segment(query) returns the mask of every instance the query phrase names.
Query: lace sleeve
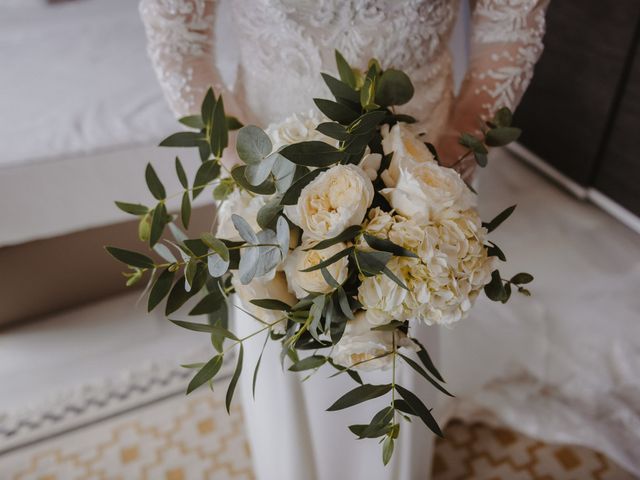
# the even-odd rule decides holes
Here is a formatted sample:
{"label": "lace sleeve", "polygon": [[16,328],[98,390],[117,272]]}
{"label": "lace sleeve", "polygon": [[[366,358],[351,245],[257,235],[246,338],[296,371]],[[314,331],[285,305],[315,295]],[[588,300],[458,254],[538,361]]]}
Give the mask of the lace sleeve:
{"label": "lace sleeve", "polygon": [[212,85],[217,94],[224,93],[226,112],[237,116],[241,113],[230,92],[225,87],[214,61],[214,31],[215,0],[141,0],[139,7],[148,42],[148,53],[168,103],[176,115],[182,116],[199,112],[200,103],[207,89]]}
{"label": "lace sleeve", "polygon": [[[472,2],[471,39],[469,67],[453,110],[447,131],[443,136],[441,142],[447,154],[447,162],[454,162],[461,149],[455,145],[460,131],[477,132],[480,125],[479,119],[489,119],[498,108],[505,106],[512,110],[516,108],[533,75],[535,65],[543,50],[542,40],[545,29],[545,12],[550,0],[478,0]],[[462,174],[470,176],[469,171]]]}

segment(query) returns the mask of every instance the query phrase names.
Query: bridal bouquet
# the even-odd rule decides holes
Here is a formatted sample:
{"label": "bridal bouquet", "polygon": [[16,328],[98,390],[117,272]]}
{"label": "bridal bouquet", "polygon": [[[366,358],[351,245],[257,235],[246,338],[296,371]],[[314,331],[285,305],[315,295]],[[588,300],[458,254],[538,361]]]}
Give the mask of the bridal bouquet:
{"label": "bridal bouquet", "polygon": [[[525,272],[505,279],[496,267],[496,259],[505,261],[504,253],[487,236],[515,210],[512,205],[486,224],[482,222],[476,209],[475,194],[454,169],[443,166],[433,145],[414,127],[417,120],[394,110],[412,99],[413,87],[405,72],[383,68],[373,59],[364,73],[354,69],[336,52],[340,79],[322,75],[335,100],[314,99],[320,113],[297,114],[264,130],[256,126],[241,126],[235,118],[225,116],[223,99],[208,90],[199,115],[182,118],[180,122],[193,130],[170,135],[160,146],[196,148],[202,163],[191,183],[178,157],[175,162],[176,172],[183,189],[181,212],[174,214],[167,212],[165,189],[150,163],[146,169],[146,183],[155,200],[153,206],[116,202],[119,208],[140,218],[140,237],[164,260],[158,261],[144,254],[107,246],[108,252],[129,267],[127,285],[149,276],[148,310],[154,309],[167,297],[165,311],[170,316],[194,296],[198,300],[189,315],[209,315],[204,323],[171,320],[180,327],[209,334],[215,353],[207,363],[186,366],[197,370],[187,389],[187,393],[214,379],[229,352],[237,349],[235,370],[225,397],[228,409],[243,368],[243,341],[260,333],[282,345],[281,361],[293,372],[314,372],[326,364],[354,379],[355,386],[327,408],[339,410],[386,395],[390,403],[367,423],[348,427],[359,438],[381,438],[384,464],[390,460],[402,420],[417,417],[439,436],[441,431],[427,406],[415,394],[395,381],[397,368],[411,368],[445,395],[444,381],[423,346],[411,334],[417,329],[439,324],[449,325],[466,317],[482,291],[492,300],[506,303],[513,289],[528,295],[524,286],[534,278]],[[487,147],[504,145],[516,139],[521,131],[511,126],[511,112],[502,108],[485,126],[482,137],[464,133],[459,140],[468,153],[481,167],[487,164]],[[188,228],[192,201],[208,189],[219,204],[216,230],[188,239],[176,222]],[[230,330],[226,319],[230,308],[240,308],[260,323],[260,329],[241,339]],[[220,160],[228,142],[228,131],[238,129],[235,150],[242,163],[228,170]],[[364,384],[360,372],[389,369],[388,384]],[[228,296],[235,292],[241,303],[235,306]],[[260,364],[259,360],[252,375],[254,388]],[[162,239],[166,229],[170,230],[173,239]]]}

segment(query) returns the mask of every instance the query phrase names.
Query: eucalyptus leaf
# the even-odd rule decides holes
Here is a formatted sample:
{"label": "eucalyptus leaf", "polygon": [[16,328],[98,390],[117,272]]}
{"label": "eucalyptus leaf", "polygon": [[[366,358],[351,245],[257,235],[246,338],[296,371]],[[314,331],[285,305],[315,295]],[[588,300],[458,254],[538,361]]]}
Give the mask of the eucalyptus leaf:
{"label": "eucalyptus leaf", "polygon": [[432,432],[441,437],[443,437],[442,432],[436,421],[430,412],[430,411],[418,397],[410,391],[399,385],[396,385],[395,388],[402,397],[407,403],[415,415],[421,418],[425,424]]}
{"label": "eucalyptus leaf", "polygon": [[217,160],[207,160],[201,164],[196,173],[193,186],[192,194],[194,200],[203,191],[204,187],[219,176],[221,169]]}
{"label": "eucalyptus leaf", "polygon": [[253,299],[249,302],[261,308],[269,310],[282,311],[291,311],[291,306],[284,302],[276,299]]}
{"label": "eucalyptus leaf", "polygon": [[148,312],[152,311],[169,293],[173,284],[174,274],[175,273],[166,268],[157,278],[150,292],[148,300]]}
{"label": "eucalyptus leaf", "polygon": [[163,147],[197,147],[199,143],[204,139],[201,133],[195,132],[186,131],[182,132],[175,133],[164,139],[159,145]]}
{"label": "eucalyptus leaf", "polygon": [[311,267],[299,271],[302,272],[310,272],[324,268],[325,268],[336,262],[342,258],[350,254],[354,249],[354,247],[349,247],[337,253],[325,260]]}
{"label": "eucalyptus leaf", "polygon": [[337,163],[342,160],[345,156],[344,152],[329,144],[322,141],[312,140],[289,145],[280,150],[280,154],[295,164],[311,167],[327,167]]}
{"label": "eucalyptus leaf", "polygon": [[327,359],[325,356],[316,355],[312,355],[303,359],[289,367],[289,371],[297,372],[319,368],[326,363]]}
{"label": "eucalyptus leaf", "polygon": [[246,285],[250,283],[256,275],[259,266],[260,254],[258,247],[253,247],[251,248],[247,248],[242,252],[239,265],[239,278],[242,284]]}
{"label": "eucalyptus leaf", "polygon": [[230,339],[235,341],[239,341],[238,337],[227,329],[223,327],[214,325],[197,323],[177,320],[169,320],[175,325],[188,330],[198,332],[215,333],[220,334]]}
{"label": "eucalyptus leaf", "polygon": [[235,369],[227,390],[225,400],[225,404],[227,412],[230,413],[230,408],[233,397],[239,378],[241,374],[243,365],[244,349],[242,344],[240,344],[237,362]]}
{"label": "eucalyptus leaf", "polygon": [[513,115],[509,108],[503,107],[496,111],[496,112],[491,122],[498,127],[510,127],[512,123],[512,119]]}
{"label": "eucalyptus leaf", "polygon": [[180,182],[183,187],[183,188],[187,189],[188,187],[188,182],[187,178],[186,173],[179,158],[176,155],[175,160],[175,166],[177,175]]}
{"label": "eucalyptus leaf", "polygon": [[380,385],[364,384],[355,388],[342,396],[327,409],[327,411],[335,411],[350,407],[358,404],[381,396],[389,392],[392,387],[390,384]]}
{"label": "eucalyptus leaf", "polygon": [[225,274],[228,270],[230,262],[228,258],[226,260],[222,258],[219,254],[214,252],[207,257],[207,261],[208,271],[211,276],[215,278],[220,277]]}
{"label": "eucalyptus leaf", "polygon": [[145,172],[145,176],[147,185],[150,191],[154,197],[158,200],[162,200],[166,198],[166,192],[164,187],[157,175],[151,163],[148,163]]}
{"label": "eucalyptus leaf", "polygon": [[280,203],[283,205],[293,205],[297,203],[298,199],[303,188],[313,181],[313,180],[327,169],[317,169],[311,171],[303,176],[298,180],[294,182],[291,186],[285,193]]}
{"label": "eucalyptus leaf", "polygon": [[321,73],[322,78],[329,89],[336,99],[337,100],[341,99],[345,99],[357,103],[359,100],[359,96],[357,92],[349,85],[341,80],[339,80],[334,77],[330,75],[325,73]]}
{"label": "eucalyptus leaf", "polygon": [[485,143],[489,146],[497,147],[506,145],[518,139],[522,133],[521,129],[513,127],[498,127],[488,131],[485,136]]}
{"label": "eucalyptus leaf", "polygon": [[335,56],[337,67],[339,74],[341,80],[346,84],[352,88],[356,88],[356,79],[353,71],[349,64],[338,50],[335,50]]}
{"label": "eucalyptus leaf", "polygon": [[201,115],[189,115],[178,119],[179,123],[180,123],[188,127],[193,128],[199,130],[205,128],[205,124],[203,123]]}
{"label": "eucalyptus leaf", "polygon": [[253,125],[243,126],[237,133],[236,148],[239,158],[247,164],[253,164],[258,163],[271,153],[273,147],[269,136],[261,129]]}
{"label": "eucalyptus leaf", "polygon": [[147,256],[140,253],[115,247],[105,247],[105,248],[109,254],[119,261],[133,267],[142,268],[154,268],[154,263],[152,259]]}
{"label": "eucalyptus leaf", "polygon": [[314,98],[313,101],[321,112],[328,118],[344,125],[347,125],[354,121],[359,115],[360,113],[340,103],[324,99]]}
{"label": "eucalyptus leaf", "polygon": [[[199,315],[212,314],[222,311],[226,308],[226,300],[219,289],[214,289],[206,295],[193,307],[189,313],[190,316],[195,316]],[[207,333],[214,333],[214,330],[207,329]]]}
{"label": "eucalyptus leaf", "polygon": [[362,230],[362,227],[359,225],[352,225],[336,236],[328,239],[323,240],[306,250],[322,250],[327,248],[333,245],[351,240],[357,236]]}
{"label": "eucalyptus leaf", "polygon": [[116,201],[115,203],[118,208],[124,212],[130,214],[138,216],[147,214],[149,210],[146,206],[139,204],[135,204],[124,202]]}
{"label": "eucalyptus leaf", "polygon": [[348,128],[349,132],[356,135],[360,135],[368,133],[374,129],[387,117],[388,113],[383,110],[377,110],[366,113],[353,122]]}
{"label": "eucalyptus leaf", "polygon": [[176,258],[166,245],[159,243],[157,243],[153,248],[154,251],[167,262],[172,263],[177,262]]}
{"label": "eucalyptus leaf", "polygon": [[245,176],[251,185],[256,186],[260,185],[268,179],[270,175],[275,163],[280,156],[277,152],[269,155],[260,162],[248,164],[245,171]]}
{"label": "eucalyptus leaf", "polygon": [[252,393],[254,400],[255,398],[255,392],[258,374],[262,358],[267,342],[269,338],[269,334],[265,335],[265,339],[259,356],[254,369],[252,381]]}
{"label": "eucalyptus leaf", "polygon": [[260,227],[264,229],[271,228],[275,227],[276,222],[278,218],[281,218],[280,215],[284,207],[280,203],[280,198],[276,197],[268,201],[264,206],[259,209],[257,216],[257,222]]}
{"label": "eucalyptus leaf", "polygon": [[498,270],[494,270],[491,276],[491,280],[484,288],[485,293],[490,300],[496,301],[500,301],[506,296],[506,292]]}
{"label": "eucalyptus leaf", "polygon": [[281,155],[278,155],[271,171],[273,175],[278,192],[283,193],[292,185],[295,180],[297,170],[303,167],[298,166]]}
{"label": "eucalyptus leaf", "polygon": [[168,215],[164,203],[159,203],[154,210],[151,223],[151,227],[149,239],[149,244],[152,248],[156,244],[161,237],[163,232],[166,225],[171,219]]}
{"label": "eucalyptus leaf", "polygon": [[249,183],[245,176],[246,165],[235,166],[231,171],[231,175],[232,177],[238,185],[248,191],[262,195],[272,195],[276,191],[274,183],[268,180],[262,184],[258,186],[254,186]]}
{"label": "eucalyptus leaf", "polygon": [[216,158],[220,158],[224,150],[228,144],[228,138],[227,121],[225,116],[223,99],[220,95],[215,105],[213,113],[213,121],[210,130],[209,142],[212,152]]}
{"label": "eucalyptus leaf", "polygon": [[181,219],[184,226],[187,230],[189,226],[191,215],[191,204],[188,192],[185,192],[182,197],[181,208]]}
{"label": "eucalyptus leaf", "polygon": [[415,338],[411,338],[411,341],[416,344],[420,348],[417,353],[418,357],[427,370],[436,378],[440,381],[444,383],[444,380],[442,376],[435,366],[428,353],[425,347]]}
{"label": "eucalyptus leaf", "polygon": [[200,239],[207,247],[211,249],[219,255],[223,260],[228,261],[229,259],[229,250],[226,244],[220,240],[216,238],[210,233],[206,233],[201,235]]}
{"label": "eucalyptus leaf", "polygon": [[213,119],[213,113],[215,106],[216,100],[215,95],[213,90],[210,86],[206,92],[201,105],[201,119],[203,122],[204,126],[211,126]]}
{"label": "eucalyptus leaf", "polygon": [[281,215],[276,222],[276,234],[277,242],[279,246],[283,260],[287,255],[289,250],[290,240],[290,232],[289,225],[286,219]]}
{"label": "eucalyptus leaf", "polygon": [[177,310],[201,290],[205,283],[206,279],[206,270],[202,267],[197,269],[195,276],[192,281],[191,289],[188,291],[184,289],[185,282],[183,276],[175,282],[167,300],[164,314],[169,315]]}
{"label": "eucalyptus leaf", "polygon": [[401,256],[415,258],[419,258],[416,254],[394,243],[389,240],[377,237],[367,233],[366,232],[363,236],[369,246],[374,249],[379,251],[383,251],[391,253],[396,256]]}
{"label": "eucalyptus leaf", "polygon": [[344,126],[336,122],[325,122],[319,124],[316,128],[316,130],[325,135],[331,138],[338,140],[343,141],[349,138],[349,133]]}
{"label": "eucalyptus leaf", "polygon": [[259,243],[257,235],[247,221],[242,217],[236,214],[232,214],[231,218],[235,228],[238,232],[241,238],[250,244],[257,244]]}
{"label": "eucalyptus leaf", "polygon": [[446,395],[453,397],[455,397],[450,393],[428,374],[419,364],[409,357],[406,356],[399,352],[400,357],[413,369],[430,383],[437,389]]}
{"label": "eucalyptus leaf", "polygon": [[392,457],[394,449],[394,439],[388,435],[384,440],[383,444],[382,457],[383,463],[386,467]]}
{"label": "eucalyptus leaf", "polygon": [[512,282],[517,285],[526,284],[531,283],[534,279],[534,278],[531,274],[522,272],[524,273],[519,273],[513,276],[510,280]]}
{"label": "eucalyptus leaf", "polygon": [[187,395],[205,383],[213,379],[220,369],[222,365],[222,361],[223,359],[222,355],[217,355],[208,362],[198,371],[189,384],[187,388]]}
{"label": "eucalyptus leaf", "polygon": [[375,95],[376,102],[383,106],[402,105],[410,101],[414,94],[414,88],[408,75],[401,71],[393,69],[389,69],[384,71],[377,81]]}
{"label": "eucalyptus leaf", "polygon": [[483,223],[483,226],[487,228],[488,232],[492,232],[501,224],[512,214],[516,207],[516,204],[505,209],[488,223]]}

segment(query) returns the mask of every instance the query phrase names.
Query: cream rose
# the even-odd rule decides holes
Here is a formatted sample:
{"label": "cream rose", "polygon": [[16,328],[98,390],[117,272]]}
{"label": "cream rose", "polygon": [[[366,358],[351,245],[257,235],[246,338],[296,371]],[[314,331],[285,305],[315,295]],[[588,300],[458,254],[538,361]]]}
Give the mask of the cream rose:
{"label": "cream rose", "polygon": [[[284,273],[278,272],[272,280],[259,279],[255,279],[246,285],[242,285],[235,275],[232,278],[233,286],[245,309],[258,318],[267,323],[274,323],[282,318],[282,312],[261,308],[249,302],[252,300],[268,298],[282,301],[292,306],[298,301],[288,290]],[[286,322],[284,320],[273,326],[276,333],[284,333],[286,328]]]}
{"label": "cream rose", "polygon": [[323,240],[336,236],[345,230],[349,226],[361,224],[373,199],[374,191],[370,178],[359,167],[351,165],[337,165],[324,172],[302,189],[300,196],[296,205],[288,206],[285,211],[288,217],[295,223],[302,228],[305,235],[309,238],[317,240]]}
{"label": "cream rose", "polygon": [[218,209],[216,237],[236,241],[242,240],[234,226],[231,218],[234,213],[242,217],[247,221],[254,231],[260,230],[257,221],[257,216],[258,212],[265,204],[268,198],[261,195],[252,196],[246,191],[239,189],[235,189],[222,203]]}
{"label": "cream rose", "polygon": [[383,152],[387,154],[393,153],[389,168],[382,172],[381,177],[387,187],[392,187],[396,185],[402,169],[411,169],[420,164],[425,163],[435,163],[435,159],[433,155],[422,141],[412,131],[410,126],[404,123],[397,123],[391,128],[385,124],[381,129]]}
{"label": "cream rose", "polygon": [[389,202],[396,212],[404,216],[420,222],[426,222],[435,218],[448,209],[459,211],[466,210],[475,205],[475,198],[460,176],[455,170],[440,166],[434,163],[424,163],[410,170],[406,169],[401,169],[397,184],[394,188],[384,188],[381,192]]}
{"label": "cream rose", "polygon": [[401,332],[379,331],[371,330],[372,326],[366,319],[363,312],[357,312],[353,320],[348,320],[343,336],[335,346],[331,356],[337,364],[363,371],[386,370],[392,365],[392,355],[382,356],[393,350],[393,336],[396,335],[396,346],[408,348],[412,350],[416,349],[414,343]]}
{"label": "cream rose", "polygon": [[269,136],[273,144],[273,149],[277,149],[285,145],[307,141],[315,140],[324,142],[337,147],[337,140],[328,137],[316,130],[317,125],[327,120],[316,110],[311,110],[302,114],[294,114],[284,119],[282,122],[270,124],[265,131]]}
{"label": "cream rose", "polygon": [[[284,263],[283,269],[286,275],[290,291],[294,293],[297,298],[305,298],[310,292],[327,293],[333,289],[325,280],[320,270],[316,270],[311,272],[301,272],[303,270],[314,266],[343,250],[348,247],[343,243],[339,243],[322,250],[312,250],[304,251],[317,243],[307,240],[299,247],[289,254]],[[339,284],[346,280],[348,273],[348,258],[344,257],[327,267],[328,271]]]}

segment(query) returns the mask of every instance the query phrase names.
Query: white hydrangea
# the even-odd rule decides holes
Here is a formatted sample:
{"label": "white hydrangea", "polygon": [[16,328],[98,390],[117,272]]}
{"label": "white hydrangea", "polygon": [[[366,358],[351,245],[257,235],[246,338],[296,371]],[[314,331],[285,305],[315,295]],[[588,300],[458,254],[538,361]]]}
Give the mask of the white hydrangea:
{"label": "white hydrangea", "polygon": [[475,210],[460,212],[438,221],[422,225],[411,219],[374,209],[369,214],[370,220],[366,228],[369,233],[387,239],[416,253],[419,258],[393,257],[386,266],[407,286],[408,290],[401,287],[384,274],[363,278],[358,293],[358,299],[365,309],[367,321],[375,325],[382,325],[394,320],[419,320],[427,324],[450,324],[463,318],[469,310],[482,287],[490,280],[492,264],[484,245],[486,233]]}

